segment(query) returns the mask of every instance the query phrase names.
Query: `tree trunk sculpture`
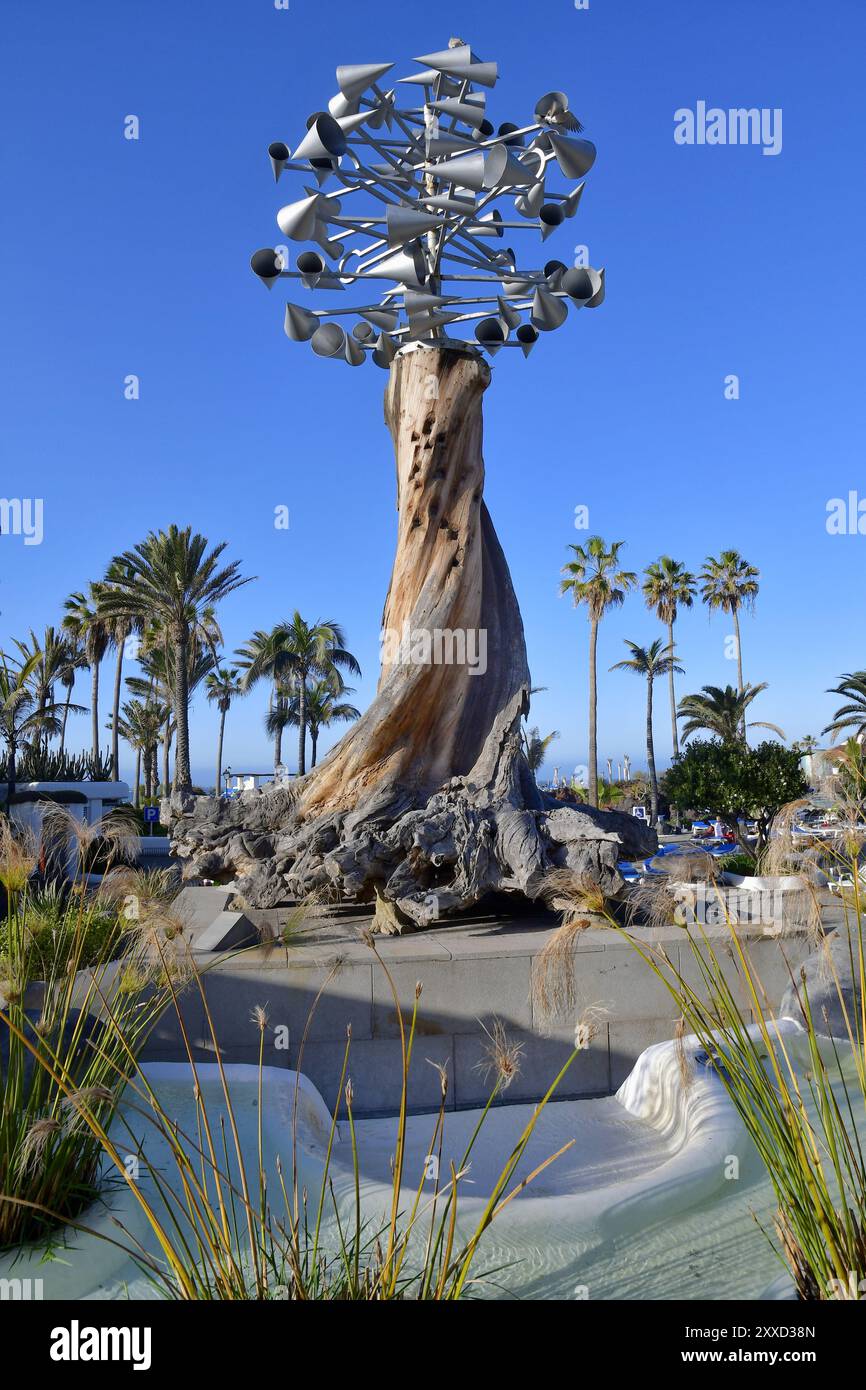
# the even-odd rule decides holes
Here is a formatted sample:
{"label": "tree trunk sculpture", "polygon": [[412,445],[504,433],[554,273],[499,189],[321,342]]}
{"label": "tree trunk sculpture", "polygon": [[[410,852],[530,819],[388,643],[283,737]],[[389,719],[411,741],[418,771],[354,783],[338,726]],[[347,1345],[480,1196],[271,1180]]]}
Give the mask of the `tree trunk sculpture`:
{"label": "tree trunk sculpture", "polygon": [[377,903],[377,924],[385,930],[424,924],[473,904],[492,891],[514,891],[536,898],[550,869],[564,865],[591,877],[610,893],[623,885],[615,863],[623,855],[650,853],[657,838],[630,816],[557,803],[539,792],[521,746],[520,721],[528,711],[530,682],[521,618],[503,553],[483,500],[482,396],[491,374],[483,358],[469,347],[415,345],[402,351],[391,365],[384,410],[397,456],[398,549],[383,617],[382,666],[376,699],[323,761],[295,784],[242,795],[235,801],[175,796],[171,809],[175,852],[186,860],[186,875],[237,881],[237,889],[252,906],[267,906],[312,894]]}

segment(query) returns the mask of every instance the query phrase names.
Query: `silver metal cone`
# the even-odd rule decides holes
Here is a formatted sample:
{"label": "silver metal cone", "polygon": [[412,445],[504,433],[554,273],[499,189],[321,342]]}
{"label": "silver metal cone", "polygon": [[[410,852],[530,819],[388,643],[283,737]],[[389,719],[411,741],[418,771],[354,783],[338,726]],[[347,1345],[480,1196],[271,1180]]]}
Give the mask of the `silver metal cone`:
{"label": "silver metal cone", "polygon": [[543,205],[539,212],[539,218],[543,242],[562,224],[565,217],[560,204],[547,203]]}
{"label": "silver metal cone", "polygon": [[518,328],[521,323],[521,314],[511,305],[509,305],[500,295],[497,299],[499,312],[498,316],[500,320],[507,329],[512,330]]}
{"label": "silver metal cone", "polygon": [[399,251],[370,267],[369,274],[415,285],[422,284],[427,273],[423,255],[417,243],[410,242]]}
{"label": "silver metal cone", "polygon": [[433,109],[475,128],[480,124],[484,117],[486,98],[484,93],[470,94],[463,100],[459,98],[447,98],[429,103]]}
{"label": "silver metal cone", "polygon": [[446,296],[420,291],[415,291],[407,289],[404,293],[404,305],[408,316],[414,316],[442,306],[452,301]]}
{"label": "silver metal cone", "polygon": [[320,194],[315,194],[288,204],[281,208],[277,214],[277,223],[283,235],[293,240],[305,241],[313,238],[316,228],[320,198]]}
{"label": "silver metal cone", "polygon": [[328,112],[320,112],[313,119],[304,138],[293,154],[293,159],[333,158],[342,155],[347,147],[346,136],[336,120]]}
{"label": "silver metal cone", "polygon": [[290,152],[287,146],[282,142],[273,142],[269,145],[268,152],[269,158],[274,176],[274,181],[278,182],[286,162],[290,157]]}
{"label": "silver metal cone", "polygon": [[535,184],[524,194],[515,197],[515,210],[522,216],[529,218],[537,217],[545,197],[545,182],[541,180]]}
{"label": "silver metal cone", "polygon": [[314,352],[318,355],[325,357],[334,357],[343,355],[345,350],[346,336],[342,328],[334,323],[322,323],[316,329],[312,336],[311,345]]}
{"label": "silver metal cone", "polygon": [[503,237],[502,216],[498,209],[494,209],[491,213],[483,214],[481,218],[471,226],[472,235],[479,237],[494,237],[499,238]]}
{"label": "silver metal cone", "polygon": [[372,355],[375,364],[386,369],[388,368],[396,355],[397,350],[391,338],[387,334],[383,333],[380,335]]}
{"label": "silver metal cone", "polygon": [[394,311],[383,309],[370,309],[363,312],[363,316],[369,323],[385,332],[391,332],[396,328],[399,321],[399,315]]}
{"label": "silver metal cone", "polygon": [[525,323],[520,325],[516,332],[516,338],[521,347],[524,357],[527,358],[538,339],[538,331],[530,324]]}
{"label": "silver metal cone", "polygon": [[559,327],[566,320],[568,311],[565,301],[556,297],[542,286],[536,288],[532,303],[531,318],[532,325],[540,331],[551,331]]}
{"label": "silver metal cone", "polygon": [[594,307],[593,302],[601,303],[604,295],[604,274],[590,267],[571,267],[561,276],[560,287],[579,305]]}
{"label": "silver metal cone", "polygon": [[585,187],[585,183],[581,182],[576,188],[569,193],[562,203],[563,210],[566,217],[570,218],[574,216],[576,212],[583,192]]}
{"label": "silver metal cone", "polygon": [[508,335],[499,318],[491,317],[481,320],[477,325],[475,331],[476,340],[493,355],[506,340]]}
{"label": "silver metal cone", "polygon": [[390,246],[400,246],[442,225],[443,219],[435,214],[404,207],[389,204],[386,213],[387,239]]}
{"label": "silver metal cone", "polygon": [[363,365],[366,355],[364,350],[357,338],[351,335],[345,337],[344,356],[348,364],[353,367]]}
{"label": "silver metal cone", "polygon": [[317,330],[319,323],[318,318],[302,307],[291,303],[287,303],[285,312],[284,331],[291,340],[300,342],[309,340]]}
{"label": "silver metal cone", "polygon": [[433,174],[453,185],[470,188],[480,192],[485,186],[485,170],[489,156],[482,151],[458,156],[439,164],[426,164],[421,166],[421,171],[428,174]]}
{"label": "silver metal cone", "polygon": [[272,289],[282,270],[282,264],[273,248],[263,248],[254,253],[250,260],[251,269],[265,285],[268,289]]}
{"label": "silver metal cone", "polygon": [[424,142],[428,159],[453,156],[461,152],[472,151],[475,143],[468,136],[454,135],[447,133],[437,135],[429,135]]}
{"label": "silver metal cone", "polygon": [[343,65],[337,68],[336,73],[337,84],[344,96],[352,99],[360,97],[372,83],[376,82],[394,66],[393,62],[388,63]]}
{"label": "silver metal cone", "polygon": [[592,309],[599,306],[604,300],[605,294],[605,270],[603,267],[597,272],[600,283],[599,288],[590,300],[587,301],[585,307]]}
{"label": "silver metal cone", "polygon": [[550,290],[557,290],[561,288],[561,282],[564,274],[569,269],[562,261],[556,260],[551,260],[545,264],[543,271],[547,285]]}
{"label": "silver metal cone", "polygon": [[589,140],[572,138],[564,136],[552,131],[547,131],[547,137],[560,169],[569,178],[575,179],[582,178],[593,166],[597,153],[595,145]]}
{"label": "silver metal cone", "polygon": [[459,213],[463,215],[471,215],[475,207],[475,199],[471,197],[459,197],[444,195],[436,195],[429,197],[420,196],[420,200],[426,208],[435,208]]}
{"label": "silver metal cone", "polygon": [[328,101],[328,111],[337,121],[342,117],[356,114],[358,110],[359,98],[348,98],[341,92],[339,92]]}
{"label": "silver metal cone", "polygon": [[472,64],[473,58],[470,46],[466,44],[462,44],[415,58],[414,60],[428,68],[446,72],[463,71]]}

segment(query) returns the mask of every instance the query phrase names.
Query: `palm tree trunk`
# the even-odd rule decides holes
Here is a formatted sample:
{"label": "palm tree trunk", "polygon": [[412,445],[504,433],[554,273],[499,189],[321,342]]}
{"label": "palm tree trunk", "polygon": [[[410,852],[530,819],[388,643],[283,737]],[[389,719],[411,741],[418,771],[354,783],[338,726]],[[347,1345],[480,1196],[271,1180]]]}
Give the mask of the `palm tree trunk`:
{"label": "palm tree trunk", "polygon": [[60,753],[62,758],[65,747],[65,738],[67,722],[71,700],[72,688],[71,684],[67,689],[62,720],[60,743]]}
{"label": "palm tree trunk", "polygon": [[16,742],[13,737],[8,743],[7,778],[7,809],[11,806],[12,798],[14,797],[16,786]]}
{"label": "palm tree trunk", "polygon": [[223,749],[224,729],[226,714],[226,710],[221,708],[218,737],[217,750],[216,769],[215,796],[219,798],[222,773],[222,757]]}
{"label": "palm tree trunk", "polygon": [[650,825],[655,827],[658,817],[658,785],[654,753],[653,724],[653,678],[649,675],[647,683],[647,705],[646,728],[647,752],[648,769],[650,782]]}
{"label": "palm tree trunk", "polygon": [[737,607],[733,607],[732,612],[735,630],[735,636],[737,655],[738,683],[738,692],[742,694],[744,688],[740,632]]}
{"label": "palm tree trunk", "polygon": [[[675,680],[673,666],[671,663],[668,674],[669,692],[671,715],[673,755],[677,757],[679,753],[678,731],[676,711]],[[669,621],[668,626],[668,637],[671,659],[673,664],[674,651],[673,621]]]}
{"label": "palm tree trunk", "polygon": [[141,748],[137,748],[135,776],[134,805],[137,810],[140,804],[140,783],[141,777],[142,755]]}
{"label": "palm tree trunk", "polygon": [[99,692],[99,668],[100,664],[98,660],[94,660],[91,667],[91,716],[92,750],[93,757],[95,761],[99,759],[99,716],[98,712]]}
{"label": "palm tree trunk", "polygon": [[[282,762],[282,724],[280,723],[275,731],[274,742],[274,765],[275,771]],[[277,693],[276,696],[276,712],[280,713],[282,709],[282,697]]]}
{"label": "palm tree trunk", "polygon": [[189,756],[189,731],[188,648],[189,636],[185,629],[175,638],[175,669],[176,677],[175,704],[176,738],[174,790],[185,793],[191,789],[191,776]]}
{"label": "palm tree trunk", "polygon": [[113,701],[112,734],[112,776],[115,781],[119,781],[119,735],[118,724],[122,685],[122,673],[124,650],[124,641],[121,637],[117,644],[117,660],[115,674]]}
{"label": "palm tree trunk", "polygon": [[311,744],[311,768],[316,767],[317,755],[317,751],[318,729],[311,726],[310,730]]}
{"label": "palm tree trunk", "polygon": [[[163,773],[162,780],[163,795],[168,796],[171,790],[170,783],[170,763],[169,765],[171,738],[171,714],[170,711],[166,718],[162,744]],[[154,755],[154,781],[158,782],[156,763],[156,755]]]}
{"label": "palm tree trunk", "polygon": [[588,794],[590,806],[598,807],[597,740],[597,650],[598,620],[593,617],[590,621],[589,677],[589,743]]}
{"label": "palm tree trunk", "polygon": [[[735,630],[735,636],[737,655],[738,685],[738,691],[741,695],[744,689],[741,645],[739,624],[737,607],[733,606],[732,613]],[[741,728],[742,738],[746,740],[746,721],[744,712]]]}
{"label": "palm tree trunk", "polygon": [[298,754],[298,776],[305,776],[306,732],[306,674],[302,672],[298,684],[298,717],[299,731]]}

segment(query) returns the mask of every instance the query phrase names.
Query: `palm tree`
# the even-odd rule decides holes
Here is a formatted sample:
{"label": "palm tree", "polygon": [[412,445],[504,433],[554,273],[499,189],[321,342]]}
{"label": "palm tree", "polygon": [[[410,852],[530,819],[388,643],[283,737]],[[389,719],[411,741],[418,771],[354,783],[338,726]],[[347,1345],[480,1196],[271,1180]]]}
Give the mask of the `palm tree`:
{"label": "palm tree", "polygon": [[537,726],[522,731],[525,755],[531,771],[534,777],[544,764],[548,748],[552,742],[560,737],[559,731],[553,731],[543,738]]}
{"label": "palm tree", "polygon": [[220,714],[217,748],[215,796],[219,797],[222,774],[222,759],[225,719],[233,699],[243,694],[243,688],[238,678],[238,671],[233,668],[218,667],[206,676],[205,681],[208,702],[217,704]]}
{"label": "palm tree", "polygon": [[745,742],[745,729],[756,727],[772,730],[784,740],[786,735],[777,725],[757,720],[746,725],[746,712],[755,698],[768,687],[766,682],[755,686],[747,685],[742,692],[735,691],[730,685],[723,688],[705,685],[699,693],[686,696],[679,702],[678,717],[687,721],[682,731],[684,739],[699,730],[707,730],[727,743]]}
{"label": "palm tree", "polygon": [[[171,791],[170,768],[171,743],[178,727],[173,713],[176,683],[174,672],[174,656],[171,644],[166,641],[163,630],[158,624],[151,624],[145,632],[138,659],[143,675],[126,677],[126,685],[131,694],[145,701],[157,701],[163,712],[162,727],[160,737],[162,745],[162,793],[167,796]],[[189,703],[197,689],[217,664],[212,642],[223,639],[212,618],[212,610],[206,610],[203,621],[192,631],[188,651],[187,676],[187,693]],[[155,774],[154,781],[159,786],[159,779]]]}
{"label": "palm tree", "polygon": [[648,769],[650,784],[650,825],[655,827],[658,817],[658,781],[654,753],[653,720],[653,690],[655,678],[674,671],[682,674],[683,668],[676,664],[672,644],[664,645],[661,638],[653,640],[648,649],[626,640],[631,656],[615,664],[610,670],[629,670],[644,677],[647,682],[646,736]]}
{"label": "palm tree", "polygon": [[291,620],[277,625],[269,634],[256,633],[251,641],[237,653],[245,670],[244,684],[247,689],[261,676],[270,676],[275,679],[276,705],[279,712],[281,697],[297,699],[298,753],[298,776],[304,776],[306,769],[306,734],[308,723],[306,704],[307,689],[311,679],[326,681],[339,692],[338,682],[342,684],[341,669],[360,676],[360,667],[356,659],[346,648],[342,627],[332,620],[318,620],[309,625],[296,609]]}
{"label": "palm tree", "polygon": [[[317,681],[307,686],[304,699],[307,723],[311,741],[311,768],[316,766],[318,737],[321,729],[337,722],[352,722],[360,717],[360,710],[339,698],[354,693],[353,689],[343,685],[338,674],[335,679]],[[270,736],[275,736],[278,724],[300,728],[300,698],[295,691],[282,705],[273,707],[266,716],[265,727]]]}
{"label": "palm tree", "polygon": [[84,652],[80,640],[68,631],[63,634],[67,653],[67,660],[59,674],[60,683],[64,686],[65,694],[61,721],[59,749],[62,755],[65,749],[66,728],[69,714],[72,707],[71,700],[77,674],[86,664]]}
{"label": "palm tree", "polygon": [[282,764],[282,733],[289,721],[286,717],[286,697],[284,693],[284,683],[291,671],[291,657],[288,649],[286,624],[277,624],[272,630],[256,630],[246,644],[236,650],[240,668],[245,672],[242,681],[243,693],[248,692],[261,678],[269,678],[272,682],[266,726],[270,735],[274,740],[274,769]]}
{"label": "palm tree", "polygon": [[105,616],[125,616],[144,625],[157,619],[165,631],[171,654],[172,688],[176,732],[175,789],[185,793],[191,786],[189,739],[189,672],[190,646],[194,631],[206,611],[250,580],[239,574],[239,561],[220,568],[219,560],[227,545],[224,541],[209,551],[207,538],[172,524],[167,531],[151,532],[145,541],[114,559],[115,571],[111,588],[106,592],[103,605]]}
{"label": "palm tree", "polygon": [[[664,555],[646,569],[642,592],[647,606],[667,628],[668,640],[671,656],[675,655],[673,627],[680,607],[692,608],[696,587],[694,575],[687,571],[682,563]],[[676,667],[672,661],[668,669],[669,696],[674,757],[679,751],[674,673]]]}
{"label": "palm tree", "polygon": [[[40,716],[49,705],[54,705],[54,689],[57,682],[66,682],[71,658],[69,641],[64,634],[50,626],[45,629],[43,640],[39,640],[31,629],[29,643],[16,643],[24,661],[28,661],[31,654],[37,658],[29,679],[36,703],[36,714]],[[47,752],[49,731],[47,726],[41,730],[42,745]],[[61,723],[54,732],[61,732],[63,726]]]}
{"label": "palm tree", "polygon": [[843,674],[837,687],[832,688],[827,692],[843,696],[848,702],[840,707],[836,712],[831,723],[821,732],[834,737],[843,730],[853,730],[856,737],[866,736],[866,671],[862,670],[856,672]]}
{"label": "palm tree", "polygon": [[739,612],[742,607],[753,608],[759,588],[759,570],[746,562],[735,550],[727,550],[720,553],[719,558],[707,557],[700,575],[702,599],[711,611],[718,610],[731,614],[734,622],[738,672],[738,692],[744,691],[739,620]]}
{"label": "palm tree", "polygon": [[589,758],[588,797],[591,805],[598,807],[597,740],[597,673],[596,669],[598,625],[609,608],[620,606],[624,602],[625,593],[637,585],[637,574],[618,569],[618,557],[623,541],[613,542],[608,550],[602,537],[594,536],[587,540],[586,546],[570,545],[575,557],[564,566],[562,572],[566,577],[561,582],[561,592],[571,592],[575,608],[583,602],[587,606],[590,625],[589,666]]}
{"label": "palm tree", "polygon": [[[110,644],[116,649],[116,660],[111,724],[112,738],[112,776],[115,781],[119,781],[119,726],[118,717],[121,699],[123,666],[126,642],[133,632],[141,633],[143,626],[142,618],[116,610],[105,619]],[[117,562],[113,561],[107,568],[105,579],[99,587],[99,604],[104,614],[105,610],[105,598],[115,583],[118,572]]]}
{"label": "palm tree", "polygon": [[15,794],[17,754],[20,748],[33,744],[46,730],[52,735],[60,731],[61,707],[52,700],[46,700],[39,708],[31,679],[38,668],[41,652],[28,652],[24,645],[16,642],[20,656],[14,657],[0,651],[0,736],[6,749],[7,808]]}
{"label": "palm tree", "polygon": [[155,700],[134,699],[124,703],[118,715],[117,728],[120,735],[136,753],[136,763],[134,805],[138,807],[140,800],[142,761],[144,765],[144,788],[146,800],[154,794],[156,778],[156,752],[166,715],[165,707]]}
{"label": "palm tree", "polygon": [[86,665],[91,672],[91,722],[92,752],[95,763],[99,758],[99,680],[100,664],[108,648],[110,637],[109,630],[100,608],[100,585],[91,583],[86,594],[80,591],[72,594],[64,604],[66,616],[62,620],[62,628],[74,641],[80,643]]}

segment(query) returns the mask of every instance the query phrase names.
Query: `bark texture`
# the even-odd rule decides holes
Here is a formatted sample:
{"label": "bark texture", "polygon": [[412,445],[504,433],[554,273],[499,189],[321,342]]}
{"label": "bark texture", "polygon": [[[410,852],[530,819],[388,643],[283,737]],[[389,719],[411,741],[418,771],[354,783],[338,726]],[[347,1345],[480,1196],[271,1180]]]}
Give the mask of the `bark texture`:
{"label": "bark texture", "polygon": [[311,894],[378,903],[377,922],[383,930],[427,923],[477,902],[491,891],[516,891],[535,898],[548,871],[564,865],[593,877],[610,893],[623,885],[615,863],[624,854],[651,853],[657,838],[630,816],[549,802],[539,793],[521,747],[520,720],[528,710],[530,685],[522,623],[504,556],[483,501],[482,396],[491,376],[485,361],[471,350],[416,346],[399,354],[390,370],[384,410],[397,458],[398,548],[383,617],[383,662],[375,701],[320,765],[294,784],[246,794],[234,801],[175,796],[171,805],[174,851],[186,861],[186,875],[237,881],[238,890],[252,905],[265,906]]}

